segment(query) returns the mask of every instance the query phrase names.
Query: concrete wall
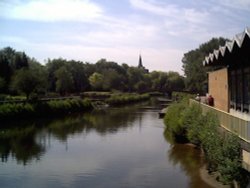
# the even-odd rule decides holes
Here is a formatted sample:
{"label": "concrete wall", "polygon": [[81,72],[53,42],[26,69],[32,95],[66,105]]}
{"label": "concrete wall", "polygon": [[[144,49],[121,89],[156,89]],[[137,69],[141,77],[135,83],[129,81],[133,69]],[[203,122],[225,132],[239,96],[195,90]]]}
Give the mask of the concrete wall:
{"label": "concrete wall", "polygon": [[228,70],[227,68],[223,68],[209,73],[208,83],[208,89],[209,93],[214,99],[214,107],[226,112],[229,112],[229,100],[228,81]]}

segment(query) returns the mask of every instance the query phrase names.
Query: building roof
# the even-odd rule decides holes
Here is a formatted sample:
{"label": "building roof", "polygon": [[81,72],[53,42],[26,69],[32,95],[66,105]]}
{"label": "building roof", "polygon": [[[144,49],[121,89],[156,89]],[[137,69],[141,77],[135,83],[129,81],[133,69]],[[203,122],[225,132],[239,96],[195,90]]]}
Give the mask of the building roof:
{"label": "building roof", "polygon": [[250,28],[246,28],[244,32],[238,34],[234,37],[232,41],[228,42],[223,46],[220,46],[219,49],[215,49],[212,54],[211,52],[208,56],[206,56],[203,62],[204,67],[205,66],[212,65],[224,65],[223,63],[223,59],[230,58],[229,56],[239,49],[241,49],[245,46],[248,45],[249,47],[250,37]]}

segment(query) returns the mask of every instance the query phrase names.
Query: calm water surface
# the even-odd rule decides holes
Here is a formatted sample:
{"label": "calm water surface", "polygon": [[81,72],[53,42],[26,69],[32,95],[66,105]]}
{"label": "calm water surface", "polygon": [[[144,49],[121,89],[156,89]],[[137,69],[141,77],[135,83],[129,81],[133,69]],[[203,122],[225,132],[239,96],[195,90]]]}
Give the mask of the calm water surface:
{"label": "calm water surface", "polygon": [[154,188],[167,187],[171,188],[186,187],[209,187],[206,183],[201,180],[199,174],[199,169],[202,164],[202,159],[199,152],[189,146],[175,144],[171,145],[164,137],[164,127],[162,119],[158,119],[158,115],[156,110],[147,110],[135,106],[131,107],[115,108],[99,112],[93,112],[88,114],[72,115],[67,117],[50,120],[44,120],[24,122],[15,122],[20,128],[13,125],[11,129],[0,129],[0,154],[1,158],[0,169],[0,187],[23,187],[27,188],[54,187],[52,188],[71,187],[102,188],[119,188],[150,187]]}

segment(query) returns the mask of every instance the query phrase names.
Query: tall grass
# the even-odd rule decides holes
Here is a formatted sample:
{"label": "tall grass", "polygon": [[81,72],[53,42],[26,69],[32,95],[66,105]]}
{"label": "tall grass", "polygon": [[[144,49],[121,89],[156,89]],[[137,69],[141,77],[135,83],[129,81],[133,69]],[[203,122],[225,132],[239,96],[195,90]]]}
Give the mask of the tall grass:
{"label": "tall grass", "polygon": [[78,112],[88,110],[92,108],[92,105],[90,101],[86,99],[85,100],[75,99],[68,99],[66,100],[54,100],[46,102],[26,103],[19,103],[21,104],[13,103],[8,103],[0,105],[0,120],[6,119],[17,118],[41,117],[47,116],[51,116],[61,114],[65,114],[74,112]]}
{"label": "tall grass", "polygon": [[142,95],[136,94],[115,94],[117,95],[113,95],[109,98],[105,100],[105,102],[111,105],[120,105],[132,103],[142,101],[150,98],[150,95],[148,94],[140,94]]}

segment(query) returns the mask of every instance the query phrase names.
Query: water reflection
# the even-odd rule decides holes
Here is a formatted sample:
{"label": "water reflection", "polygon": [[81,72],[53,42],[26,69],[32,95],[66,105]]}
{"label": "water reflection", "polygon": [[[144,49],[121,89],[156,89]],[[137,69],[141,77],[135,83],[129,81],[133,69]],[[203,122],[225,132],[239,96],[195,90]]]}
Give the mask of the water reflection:
{"label": "water reflection", "polygon": [[131,123],[139,116],[134,116],[130,114],[136,113],[137,106],[134,106],[134,108],[128,107],[114,109],[110,109],[105,111],[96,111],[93,113],[77,114],[71,115],[67,117],[54,119],[45,119],[26,121],[21,122],[6,123],[1,125],[2,129],[0,129],[0,154],[2,162],[7,162],[8,158],[12,157],[16,158],[17,162],[25,165],[29,162],[33,160],[39,160],[41,155],[46,152],[46,148],[50,146],[47,144],[52,137],[54,137],[62,142],[66,143],[69,136],[76,134],[83,133],[87,134],[92,131],[94,131],[103,136],[108,133],[113,134],[117,132],[121,129],[125,129],[133,124]]}
{"label": "water reflection", "polygon": [[[33,120],[24,122],[19,122],[15,125],[7,124],[5,125],[1,124],[0,135],[0,154],[2,161],[0,171],[0,178],[1,186],[6,187],[43,187],[144,187],[209,187],[200,178],[199,173],[199,169],[203,161],[199,154],[199,151],[184,145],[172,144],[165,140],[162,134],[164,126],[162,120],[158,118],[157,112],[148,108],[142,109],[138,106],[130,107],[132,106],[100,111],[95,111],[91,113],[75,114],[62,118]],[[24,169],[21,165],[26,165]]]}
{"label": "water reflection", "polygon": [[9,157],[13,157],[16,158],[17,162],[22,164],[25,165],[33,159],[39,160],[41,155],[45,150],[45,148],[40,144],[36,142],[35,137],[36,129],[34,125],[33,125],[20,129],[19,128],[5,129],[1,130],[0,137],[0,154],[2,162],[7,162]]}
{"label": "water reflection", "polygon": [[168,152],[168,156],[169,162],[170,162],[175,166],[180,166],[180,167],[185,174],[190,178],[189,187],[191,188],[203,187],[208,188],[211,187],[201,180],[200,173],[200,169],[204,164],[204,159],[202,155],[201,157],[201,153],[200,150],[196,149],[194,146],[185,144],[174,144]]}

